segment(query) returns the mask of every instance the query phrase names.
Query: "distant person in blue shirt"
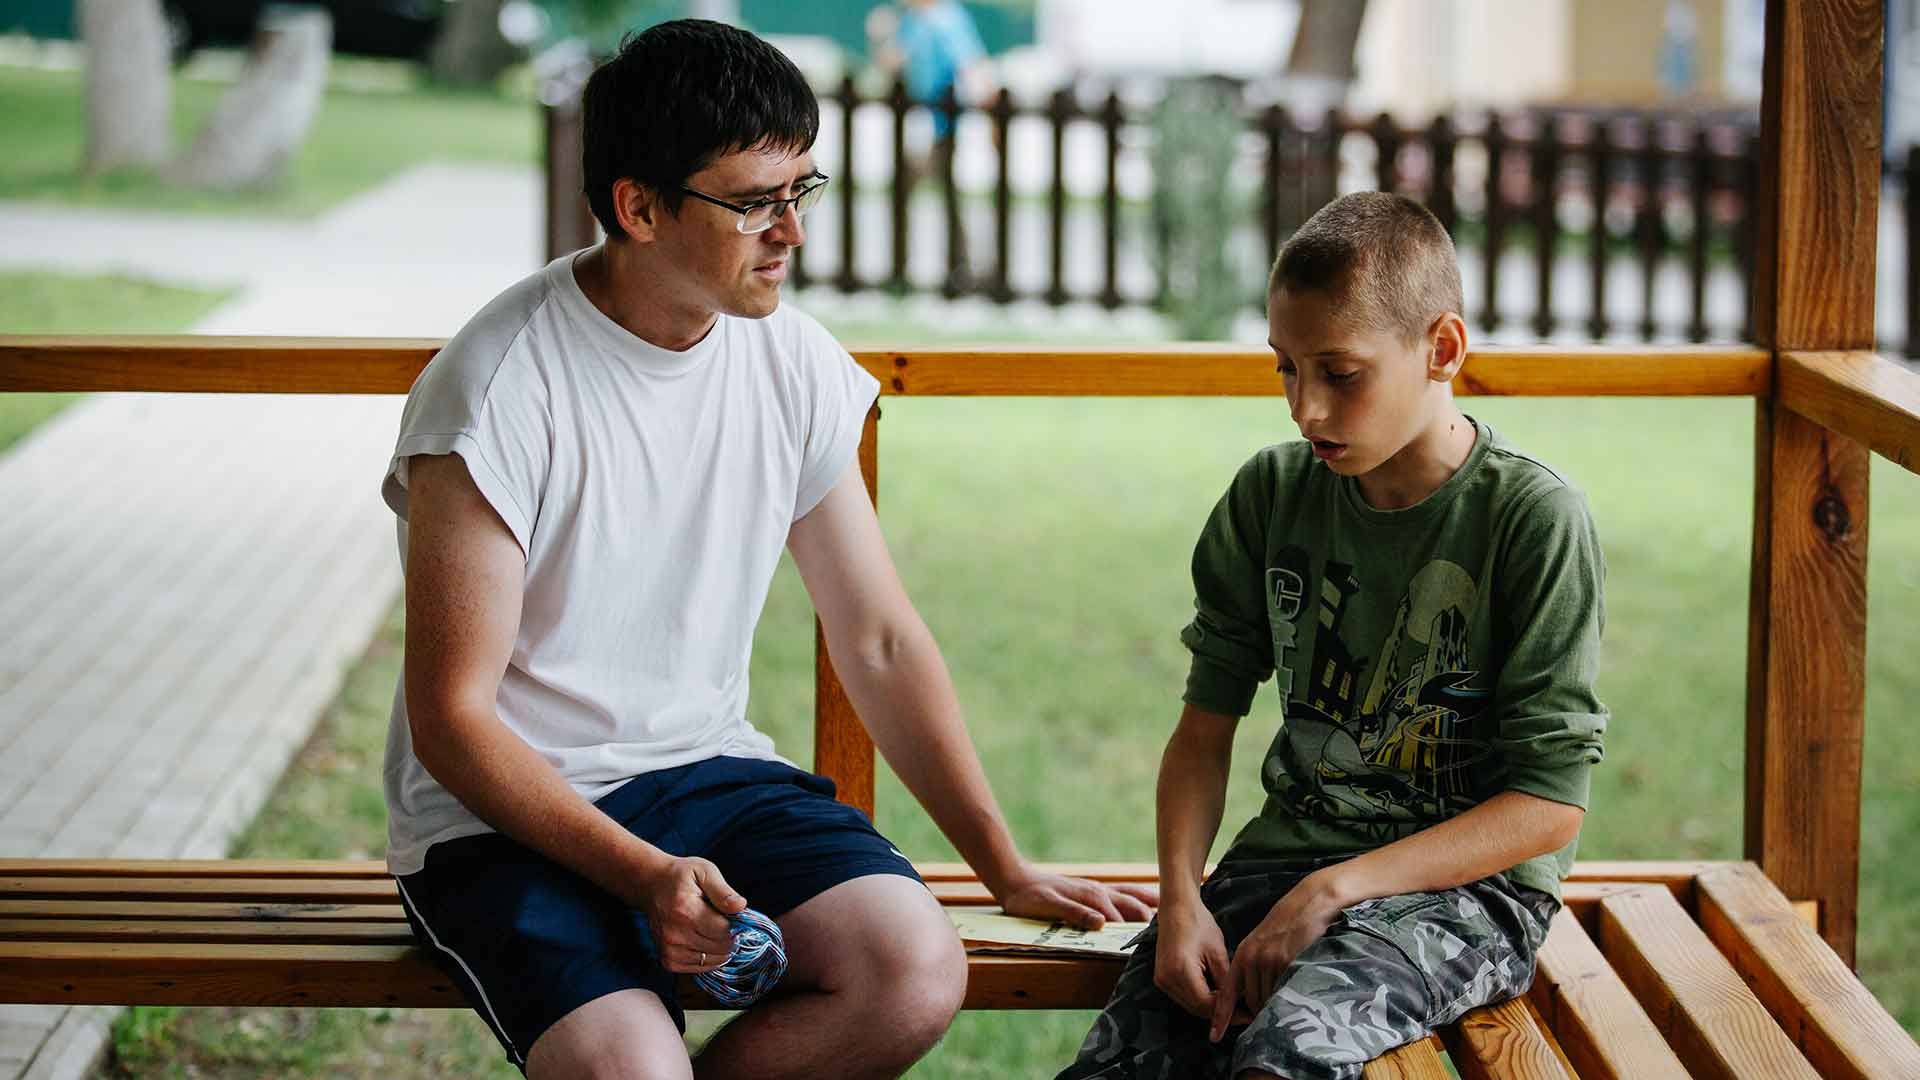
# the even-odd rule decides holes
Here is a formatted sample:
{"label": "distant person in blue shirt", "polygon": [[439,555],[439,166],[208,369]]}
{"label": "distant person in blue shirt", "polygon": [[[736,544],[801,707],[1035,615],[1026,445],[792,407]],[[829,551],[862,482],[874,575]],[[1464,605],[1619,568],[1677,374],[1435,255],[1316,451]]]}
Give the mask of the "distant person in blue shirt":
{"label": "distant person in blue shirt", "polygon": [[[870,15],[867,27],[875,60],[885,69],[899,75],[911,100],[932,109],[934,140],[928,156],[917,162],[906,180],[911,187],[931,173],[944,185],[952,186],[955,137],[954,115],[939,107],[950,91],[961,106],[980,99],[986,91],[983,64],[987,54],[971,15],[959,0],[901,0],[897,7],[877,6]],[[965,291],[969,274],[965,232],[956,207],[948,200],[948,292]]]}

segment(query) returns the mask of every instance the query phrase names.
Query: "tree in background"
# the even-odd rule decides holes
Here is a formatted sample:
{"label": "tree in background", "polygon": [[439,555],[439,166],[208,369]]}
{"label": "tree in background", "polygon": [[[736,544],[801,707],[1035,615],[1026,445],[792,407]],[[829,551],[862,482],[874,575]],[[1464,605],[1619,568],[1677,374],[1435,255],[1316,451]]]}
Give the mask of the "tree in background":
{"label": "tree in background", "polygon": [[277,181],[307,135],[324,90],[331,45],[331,18],[323,8],[272,5],[264,13],[239,81],[227,93],[182,160],[171,158],[171,40],[159,0],[81,0],[81,30],[87,57],[88,132],[83,172],[90,174],[130,167],[153,169],[173,183],[222,190],[268,186]]}
{"label": "tree in background", "polygon": [[87,137],[83,170],[88,175],[126,167],[156,168],[164,164],[170,154],[169,137],[171,95],[170,40],[160,0],[80,0],[80,29],[88,51],[87,78]]}

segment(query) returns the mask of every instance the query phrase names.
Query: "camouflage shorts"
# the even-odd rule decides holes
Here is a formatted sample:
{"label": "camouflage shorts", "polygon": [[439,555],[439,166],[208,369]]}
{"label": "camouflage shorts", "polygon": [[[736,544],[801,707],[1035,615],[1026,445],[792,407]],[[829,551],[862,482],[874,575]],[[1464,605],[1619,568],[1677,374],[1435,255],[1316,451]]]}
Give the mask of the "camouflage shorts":
{"label": "camouflage shorts", "polygon": [[[1405,894],[1362,902],[1344,910],[1324,935],[1293,962],[1273,995],[1243,1028],[1231,1028],[1218,1044],[1208,1042],[1208,1020],[1190,1015],[1153,984],[1156,927],[1149,927],[1073,1063],[1057,1080],[1169,1080],[1205,1077],[1228,1078],[1253,1069],[1296,1080],[1347,1080],[1360,1076],[1365,1061],[1423,1036],[1475,1007],[1524,993],[1532,981],[1535,955],[1557,904],[1551,896],[1495,876],[1442,892]],[[1224,868],[1202,887],[1202,899],[1220,923],[1230,954],[1311,867],[1243,864]]]}

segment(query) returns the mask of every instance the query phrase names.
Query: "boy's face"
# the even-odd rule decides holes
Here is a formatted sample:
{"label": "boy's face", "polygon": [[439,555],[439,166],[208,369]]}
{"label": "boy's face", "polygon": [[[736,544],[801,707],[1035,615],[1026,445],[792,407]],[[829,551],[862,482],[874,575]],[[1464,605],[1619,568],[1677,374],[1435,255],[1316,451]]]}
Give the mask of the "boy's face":
{"label": "boy's face", "polygon": [[[800,218],[790,206],[769,229],[749,235],[738,232],[739,213],[687,196],[676,214],[657,213],[653,239],[682,276],[675,289],[684,303],[706,310],[754,319],[775,311],[793,250],[805,240]],[[817,174],[811,151],[757,149],[726,154],[687,179],[686,188],[743,207],[764,199],[789,197]]]}
{"label": "boy's face", "polygon": [[1434,351],[1431,330],[1410,344],[1393,331],[1356,326],[1340,315],[1338,297],[1322,289],[1297,290],[1282,288],[1269,301],[1270,340],[1284,383],[1291,416],[1319,459],[1340,475],[1360,477],[1394,459],[1435,420],[1434,391],[1445,384],[1434,382],[1430,366]]}

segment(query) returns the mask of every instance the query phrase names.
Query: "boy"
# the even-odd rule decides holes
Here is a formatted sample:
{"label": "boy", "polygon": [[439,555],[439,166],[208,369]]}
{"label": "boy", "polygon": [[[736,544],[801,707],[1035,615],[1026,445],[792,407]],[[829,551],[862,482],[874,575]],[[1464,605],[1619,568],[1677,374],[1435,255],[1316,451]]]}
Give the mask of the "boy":
{"label": "boy", "polygon": [[[1607,714],[1593,692],[1603,617],[1601,552],[1581,493],[1456,407],[1449,384],[1467,354],[1460,284],[1451,241],[1432,214],[1405,197],[1365,192],[1340,198],[1312,217],[1281,251],[1269,285],[1270,340],[1302,442],[1265,448],[1244,465],[1205,525],[1193,558],[1197,613],[1181,637],[1193,654],[1183,713],[1164,753],[1157,796],[1161,908],[1065,1078],[1284,1077],[1294,1080],[1359,1077],[1365,1061],[1527,986],[1571,859]],[[1275,673],[1286,717],[1261,766],[1267,799],[1203,886],[1203,864],[1221,821],[1234,728],[1262,680]]]}
{"label": "boy", "polygon": [[[818,610],[833,663],[879,750],[1007,910],[1084,924],[1147,916],[1152,894],[1040,872],[1018,852],[982,775],[939,650],[898,583],[862,480],[855,448],[878,386],[818,324],[779,302],[791,255],[825,180],[812,159],[818,104],[796,67],[765,41],[721,23],[681,19],[637,34],[591,76],[584,93],[585,187],[607,242],[556,260],[492,301],[432,360],[411,391],[383,493],[398,516],[406,577],[405,669],[395,697],[386,764],[390,866],[415,933],[529,1077],[889,1077],[905,1071],[944,1031],[965,993],[965,958],[951,924],[908,862],[859,811],[834,801],[832,782],[791,766],[745,717],[753,629],[784,546]],[[678,977],[721,967],[732,945],[726,916],[751,905],[780,924],[790,961],[779,991],[734,1019],[691,1063],[681,1037]]]}

